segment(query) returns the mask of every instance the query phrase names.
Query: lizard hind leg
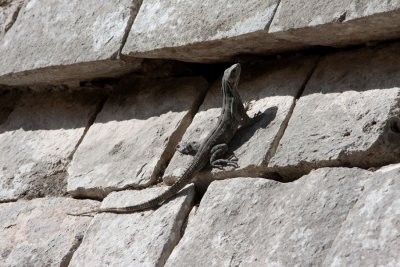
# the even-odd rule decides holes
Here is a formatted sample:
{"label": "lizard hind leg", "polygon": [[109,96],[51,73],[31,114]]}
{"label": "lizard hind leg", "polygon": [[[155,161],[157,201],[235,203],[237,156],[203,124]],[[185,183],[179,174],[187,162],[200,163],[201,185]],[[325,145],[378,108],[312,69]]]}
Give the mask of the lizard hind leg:
{"label": "lizard hind leg", "polygon": [[224,158],[224,157],[227,153],[229,149],[227,144],[223,143],[224,144],[219,144],[214,146],[211,150],[210,153],[211,153],[210,160],[210,165],[215,168],[221,169],[226,166],[231,166],[237,168],[239,167],[237,163],[237,159],[236,156],[232,155],[228,158]]}

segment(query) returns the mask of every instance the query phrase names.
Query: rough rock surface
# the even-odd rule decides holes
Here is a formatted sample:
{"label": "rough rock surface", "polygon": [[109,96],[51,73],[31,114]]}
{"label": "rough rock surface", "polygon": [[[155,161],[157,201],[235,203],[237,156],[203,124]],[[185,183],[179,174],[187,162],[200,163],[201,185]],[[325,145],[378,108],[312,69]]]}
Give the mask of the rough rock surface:
{"label": "rough rock surface", "polygon": [[163,1],[155,0],[144,0],[129,34],[126,44],[123,49],[123,54],[149,58],[170,58],[188,61],[209,61],[222,60],[238,53],[251,53],[298,48],[302,45],[275,39],[267,34],[265,30],[271,22],[278,4],[279,0],[257,1],[258,0],[236,1],[211,0],[203,1],[182,1],[178,2],[170,0]]}
{"label": "rough rock surface", "polygon": [[53,83],[107,76],[116,76],[130,71],[138,66],[138,61],[127,63],[116,58],[125,40],[127,32],[139,8],[139,1],[122,0],[106,1],[81,1],[77,0],[71,1],[55,0],[50,2],[45,0],[29,0],[20,11],[17,20],[4,36],[0,43],[0,84],[15,85],[38,83]]}
{"label": "rough rock surface", "polygon": [[396,38],[400,36],[400,1],[390,1],[372,0],[364,1],[342,0],[321,1],[319,0],[282,0],[279,5],[268,32],[278,38],[294,42],[301,42],[308,45],[317,45],[340,46],[377,40]]}
{"label": "rough rock surface", "polygon": [[392,56],[400,50],[400,44],[393,45],[356,50],[329,55],[321,61],[307,85],[303,94],[297,103],[287,128],[275,155],[271,160],[269,166],[278,171],[282,175],[291,179],[298,177],[314,168],[328,166],[358,166],[366,168],[400,162],[400,58]]}
{"label": "rough rock surface", "polygon": [[79,212],[98,207],[98,202],[87,200],[76,200],[68,198],[42,198],[29,201],[21,201],[10,203],[0,203],[0,266],[67,266],[74,251],[80,243],[83,235],[86,230],[91,219],[90,217],[80,217],[68,216],[66,212]]}
{"label": "rough rock surface", "polygon": [[213,182],[204,196],[194,217],[190,220],[183,237],[168,259],[166,266],[321,266],[327,252],[351,209],[363,191],[364,185],[370,176],[369,172],[360,169],[332,168],[326,168],[317,170],[292,183],[284,184],[264,179],[248,178],[240,178]]}
{"label": "rough rock surface", "polygon": [[394,267],[400,265],[400,191],[400,165],[393,166],[390,171],[380,171],[376,172],[371,180],[366,185],[364,192],[348,216],[332,246],[327,257],[322,266],[390,266]]}
{"label": "rough rock surface", "polygon": [[[258,177],[263,172],[270,158],[274,153],[278,142],[282,135],[293,107],[296,96],[309,76],[316,62],[316,57],[302,57],[294,59],[288,59],[275,61],[259,62],[255,64],[242,66],[242,73],[239,88],[239,93],[243,101],[252,101],[249,113],[250,118],[259,111],[263,113],[263,118],[257,123],[238,132],[236,137],[231,142],[232,151],[238,159],[239,169],[228,168],[224,171],[214,169],[212,175],[208,169],[198,176],[201,181],[206,175],[208,179],[219,179],[228,177],[252,175]],[[182,139],[182,142],[199,141],[201,144],[215,126],[221,111],[222,100],[221,91],[221,79],[218,79],[210,89],[202,105]],[[194,158],[190,155],[185,155],[177,151],[165,171],[163,179],[167,184],[171,184],[179,178]]]}
{"label": "rough rock surface", "polygon": [[[105,213],[96,215],[84,238],[82,243],[74,255],[69,266],[145,266],[163,266],[171,252],[181,237],[181,228],[192,207],[192,202],[194,198],[194,186],[189,186],[184,189],[175,197],[155,210],[150,210],[129,214],[117,214]],[[160,194],[165,188],[152,188],[139,191],[133,191],[113,192],[103,201],[102,208],[111,207],[123,207],[137,204],[143,202]]]}
{"label": "rough rock surface", "polygon": [[24,93],[13,108],[3,109],[8,112],[2,118],[0,126],[0,202],[14,200],[23,197],[38,197],[46,195],[63,195],[66,191],[66,181],[65,168],[69,161],[89,122],[93,117],[100,99],[98,94],[94,95],[89,92],[74,93],[62,92],[46,92],[42,93]]}
{"label": "rough rock surface", "polygon": [[97,117],[78,149],[68,170],[69,175],[68,182],[68,191],[75,196],[87,196],[97,198],[103,198],[112,190],[130,187],[144,187],[153,183],[174,152],[176,144],[183,134],[207,87],[207,83],[203,78],[196,77],[192,78],[176,78],[150,81],[135,79],[127,79],[119,86],[126,90],[110,98]]}

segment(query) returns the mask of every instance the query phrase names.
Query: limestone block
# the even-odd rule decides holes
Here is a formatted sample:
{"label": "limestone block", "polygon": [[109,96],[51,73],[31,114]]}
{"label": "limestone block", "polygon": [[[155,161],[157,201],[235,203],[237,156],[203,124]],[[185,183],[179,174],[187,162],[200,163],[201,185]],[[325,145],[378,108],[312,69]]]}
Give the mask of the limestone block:
{"label": "limestone block", "polygon": [[398,164],[396,169],[393,165],[391,171],[383,172],[376,172],[373,177],[366,185],[364,192],[350,212],[331,248],[322,266],[391,266],[395,267],[400,265],[400,237],[400,167]]}
{"label": "limestone block", "polygon": [[368,0],[364,1],[344,0],[318,1],[320,0],[282,0],[279,6],[269,29],[269,33],[286,41],[299,42],[309,45],[341,46],[377,40],[396,38],[400,37],[400,1],[394,1]]}
{"label": "limestone block", "polygon": [[[295,98],[310,74],[315,64],[316,57],[302,57],[293,59],[262,62],[250,65],[243,65],[241,78],[238,90],[243,101],[251,101],[251,109],[248,113],[251,118],[259,111],[263,113],[262,119],[254,125],[240,130],[230,144],[232,151],[238,159],[239,169],[227,168],[223,171],[216,169],[211,172],[207,170],[199,175],[199,179],[220,179],[228,177],[252,175],[258,177],[262,174],[270,158],[274,154],[278,141],[282,135],[291,111],[294,105]],[[183,142],[198,141],[202,143],[216,125],[221,111],[222,102],[221,87],[221,78],[211,86],[205,100],[182,138]],[[193,156],[181,154],[177,151],[165,171],[163,179],[167,184],[171,184],[179,178],[192,161]]]}
{"label": "limestone block", "polygon": [[0,1],[0,41],[7,30],[8,31],[15,21],[20,10],[24,2],[24,0],[4,0]]}
{"label": "limestone block", "polygon": [[130,31],[126,44],[123,49],[123,54],[137,57],[154,58],[167,58],[198,62],[221,61],[239,53],[256,53],[298,48],[305,45],[278,40],[268,35],[266,29],[271,22],[279,1],[275,0],[259,1],[255,0],[227,1],[222,0],[188,1],[178,1],[168,0],[164,1],[154,0],[144,0],[138,14]]}
{"label": "limestone block", "polygon": [[282,175],[290,179],[296,178],[314,168],[326,166],[357,166],[366,168],[400,162],[400,59],[396,56],[400,48],[399,44],[382,46],[332,54],[322,60],[307,85],[303,94],[297,103],[276,153],[270,162],[269,166],[278,171]]}
{"label": "limestone block", "polygon": [[66,180],[65,169],[79,141],[84,133],[85,128],[93,116],[100,101],[99,94],[94,95],[89,92],[70,93],[66,92],[44,92],[42,93],[24,93],[1,121],[0,128],[0,202],[15,200],[21,197],[42,197],[48,195],[63,195],[66,191]]}
{"label": "limestone block", "polygon": [[395,169],[400,168],[400,163],[398,164],[391,164],[383,167],[377,170],[377,172],[384,173],[389,172],[387,171],[391,171]]}
{"label": "limestone block", "polygon": [[[181,191],[178,195],[155,210],[150,210],[129,214],[119,214],[105,213],[96,215],[87,232],[81,245],[73,256],[70,266],[142,266],[144,267],[163,266],[175,245],[178,243],[181,236],[181,228],[192,206],[192,202],[194,198],[194,186],[189,186]],[[158,195],[166,189],[161,187],[135,191],[131,191],[113,192],[103,201],[102,208],[111,207],[122,207],[139,204]]]}
{"label": "limestone block", "polygon": [[142,188],[155,182],[157,177],[175,151],[175,146],[189,123],[207,88],[207,82],[202,78],[198,77],[180,78],[150,80],[138,79],[127,79],[119,86],[125,91],[111,97],[106,103],[77,150],[68,170],[68,191],[75,196],[87,196],[95,198],[103,198],[113,190],[131,187]]}
{"label": "limestone block", "polygon": [[10,203],[0,203],[0,266],[67,266],[72,256],[72,254],[79,245],[91,219],[90,217],[80,217],[68,216],[66,212],[78,212],[98,207],[98,202],[90,200],[76,200],[68,198],[42,198],[29,201],[21,201]]}
{"label": "limestone block", "polygon": [[308,175],[294,182],[284,184],[269,180],[253,178],[240,178],[213,182],[202,199],[199,207],[194,217],[190,220],[183,237],[168,259],[166,266],[321,266],[325,256],[352,207],[362,193],[363,187],[370,176],[368,172],[360,169],[332,168],[327,168],[314,171]]}
{"label": "limestone block", "polygon": [[117,76],[128,72],[138,67],[138,61],[126,62],[116,58],[122,46],[126,35],[139,8],[140,1],[121,0],[107,1],[81,1],[77,0],[71,1],[55,0],[50,2],[45,0],[27,0],[25,4],[20,11],[17,20],[4,36],[0,43],[0,84],[13,85],[19,85],[37,83],[56,83],[100,77]]}

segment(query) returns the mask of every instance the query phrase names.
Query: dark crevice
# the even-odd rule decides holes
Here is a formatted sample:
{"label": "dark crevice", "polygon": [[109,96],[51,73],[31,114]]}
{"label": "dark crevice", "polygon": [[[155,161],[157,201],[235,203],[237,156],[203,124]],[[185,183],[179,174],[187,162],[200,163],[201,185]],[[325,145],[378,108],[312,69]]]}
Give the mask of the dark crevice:
{"label": "dark crevice", "polygon": [[[194,201],[193,201],[191,209],[188,213],[182,225],[180,233],[181,237],[181,239],[184,235],[189,222],[189,219],[196,215],[197,210],[199,206],[201,199],[203,196],[202,194],[201,196],[197,193],[196,193],[194,197]],[[195,190],[197,191],[197,189]]]}
{"label": "dark crevice", "polygon": [[19,200],[17,199],[9,199],[7,200],[0,200],[0,204],[11,203],[17,202]]}
{"label": "dark crevice", "polygon": [[69,264],[73,256],[73,255],[77,249],[78,249],[82,242],[83,238],[83,236],[81,235],[76,235],[75,238],[71,247],[67,253],[62,259],[60,263],[60,267],[67,267]]}
{"label": "dark crevice", "polygon": [[[174,221],[172,229],[176,229],[175,236],[175,238],[170,239],[169,243],[166,243],[163,249],[163,254],[158,263],[156,266],[164,266],[174,250],[178,245],[184,235],[184,233],[186,229],[189,217],[194,207],[194,203],[197,201],[197,197],[195,192],[192,200],[189,202],[185,204],[185,206],[180,209],[179,213],[183,214],[181,215],[177,214],[176,218]],[[181,193],[186,189],[182,189],[179,194],[183,194]],[[183,220],[178,217],[183,217]],[[181,223],[180,227],[177,226]],[[174,232],[170,233],[174,235]]]}
{"label": "dark crevice", "polygon": [[346,20],[347,12],[345,11],[341,16],[336,19],[337,24],[338,23],[341,23]]}
{"label": "dark crevice", "polygon": [[160,157],[160,166],[155,168],[156,169],[155,173],[157,173],[156,178],[152,184],[156,184],[161,182],[164,175],[165,171],[171,160],[175,152],[175,148],[180,141],[181,141],[184,134],[192,122],[193,118],[197,113],[205,98],[211,86],[210,83],[197,97],[191,107],[182,120],[180,124],[175,131],[170,137],[167,145],[163,153]]}
{"label": "dark crevice", "polygon": [[278,0],[278,3],[277,3],[275,8],[273,12],[273,14],[270,20],[264,28],[265,31],[269,32],[269,29],[271,25],[275,18],[276,13],[279,8],[281,4],[281,0]]}
{"label": "dark crevice", "polygon": [[[315,63],[315,64],[306,78],[303,83],[301,87],[296,96],[296,99],[299,99],[302,95],[308,83],[312,77],[312,76],[314,73],[320,62],[322,57],[320,56]],[[295,102],[293,107],[293,109],[296,104]]]}
{"label": "dark crevice", "polygon": [[142,1],[132,1],[132,6],[130,12],[129,18],[125,29],[124,32],[124,34],[122,38],[120,47],[118,51],[110,58],[112,59],[117,59],[121,58],[121,56],[123,48],[125,45],[130,32],[135,19],[139,11]]}
{"label": "dark crevice", "polygon": [[230,63],[223,63],[209,64],[191,63],[187,63],[194,73],[203,77],[211,84],[212,84],[219,78],[226,68],[227,68],[232,64]]}
{"label": "dark crevice", "polygon": [[22,8],[22,4],[18,4],[17,8],[16,9],[13,13],[11,19],[11,21],[10,21],[5,25],[4,30],[4,34],[13,26],[17,19],[20,12]]}
{"label": "dark crevice", "polygon": [[[287,115],[274,139],[272,143],[271,148],[268,152],[264,160],[264,164],[267,165],[272,157],[274,156],[277,150],[281,140],[283,137],[287,128],[295,108],[298,100],[302,95],[308,83],[312,77],[315,72],[315,71],[318,66],[321,59],[321,57],[319,57],[314,64],[314,65],[310,70],[303,83],[298,91]],[[276,179],[280,181],[284,181],[285,179],[280,175],[276,172],[275,171],[269,174],[277,177]]]}
{"label": "dark crevice", "polygon": [[108,96],[103,96],[102,98],[97,105],[93,113],[90,117],[84,131],[82,135],[78,141],[74,149],[68,157],[68,160],[71,161],[75,153],[82,142],[88,131],[95,121],[97,116],[101,111],[102,110],[104,105],[108,98]]}

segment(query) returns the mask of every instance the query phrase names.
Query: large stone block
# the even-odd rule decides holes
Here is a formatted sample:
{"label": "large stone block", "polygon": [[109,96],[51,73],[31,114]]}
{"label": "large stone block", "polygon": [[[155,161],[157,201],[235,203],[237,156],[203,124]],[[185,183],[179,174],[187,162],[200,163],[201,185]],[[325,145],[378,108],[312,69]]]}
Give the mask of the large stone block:
{"label": "large stone block", "polygon": [[[295,98],[308,78],[316,62],[316,57],[298,57],[300,58],[260,62],[254,64],[242,66],[242,75],[238,89],[243,101],[255,100],[251,104],[251,109],[248,113],[251,117],[259,111],[263,113],[263,118],[253,126],[239,130],[230,144],[231,150],[238,159],[239,169],[227,168],[223,170],[213,169],[211,173],[208,169],[197,176],[199,180],[217,179],[250,175],[257,177],[262,175],[270,158],[275,152],[278,142],[282,135],[294,105]],[[221,111],[222,100],[221,91],[221,79],[217,80],[210,89],[203,103],[183,137],[183,142],[198,141],[202,143],[216,125]],[[163,179],[167,184],[171,184],[178,179],[193,160],[193,156],[176,152],[165,171]]]}
{"label": "large stone block", "polygon": [[129,34],[126,44],[123,49],[123,54],[139,57],[152,58],[168,58],[199,62],[216,61],[221,61],[239,53],[254,53],[279,51],[303,47],[301,43],[294,43],[276,39],[268,34],[265,30],[270,25],[279,1],[275,0],[259,1],[255,0],[239,1],[210,0],[204,1],[174,1],[144,0]]}
{"label": "large stone block", "polygon": [[98,202],[87,200],[76,200],[68,198],[42,198],[29,201],[22,201],[0,204],[0,266],[67,266],[75,250],[79,245],[91,219],[90,217],[80,217],[68,216],[66,212],[81,212],[87,209],[93,209],[98,207]]}
{"label": "large stone block", "polygon": [[[41,93],[24,93],[13,107],[4,108],[4,117],[2,113],[3,108],[0,109],[0,202],[13,200],[23,197],[39,197],[47,195],[62,195],[66,193],[66,181],[65,168],[84,133],[86,127],[95,114],[100,100],[99,94],[94,95],[88,92],[71,93],[65,92],[45,92]],[[7,106],[12,103],[7,101]]]}
{"label": "large stone block", "polygon": [[0,43],[0,84],[15,85],[38,83],[56,83],[100,77],[117,76],[128,72],[138,67],[140,61],[127,62],[117,59],[119,52],[122,48],[128,31],[139,8],[140,1],[123,0],[105,1],[64,1],[28,0],[22,8],[15,23],[7,32]]}
{"label": "large stone block", "polygon": [[77,150],[68,170],[68,191],[75,196],[87,196],[97,198],[102,198],[112,191],[129,187],[143,188],[155,182],[157,177],[173,154],[177,143],[183,134],[200,102],[208,85],[204,78],[196,77],[194,78],[180,78],[151,80],[137,79],[127,79],[119,86],[126,91],[115,95],[108,100]]}
{"label": "large stone block", "polygon": [[213,182],[202,199],[196,214],[191,219],[181,240],[168,259],[166,266],[320,266],[324,266],[322,263],[342,224],[346,219],[348,214],[363,191],[365,183],[369,180],[370,174],[362,169],[330,168],[315,170],[308,175],[294,182],[284,184],[264,179],[253,178],[249,179],[241,178]]}
{"label": "large stone block", "polygon": [[387,170],[376,172],[373,177],[366,185],[364,192],[348,216],[336,238],[322,266],[390,266],[394,267],[400,265],[400,177],[400,165],[392,166]]}
{"label": "large stone block", "polygon": [[[194,186],[189,186],[181,191],[177,196],[155,210],[150,210],[129,214],[119,214],[105,213],[96,215],[86,233],[82,243],[74,255],[69,266],[142,266],[144,267],[163,266],[175,245],[180,241],[182,226],[192,206],[192,202],[194,198]],[[141,203],[160,194],[165,188],[152,188],[139,191],[132,191],[114,192],[105,198],[101,207],[124,207]]]}
{"label": "large stone block", "polygon": [[269,33],[286,41],[299,42],[309,45],[341,46],[377,40],[396,38],[400,37],[400,1],[394,1],[368,0],[363,1],[345,0],[333,0],[329,1],[311,0],[282,0],[277,10],[269,30]]}
{"label": "large stone block", "polygon": [[400,48],[400,43],[387,46],[382,46],[332,54],[322,60],[307,85],[303,94],[297,103],[276,153],[270,162],[270,167],[289,179],[298,177],[314,168],[329,166],[357,166],[366,168],[400,162],[400,59],[396,56]]}

